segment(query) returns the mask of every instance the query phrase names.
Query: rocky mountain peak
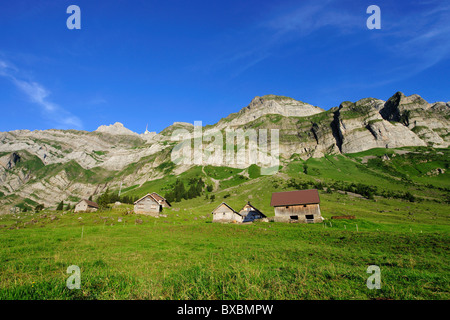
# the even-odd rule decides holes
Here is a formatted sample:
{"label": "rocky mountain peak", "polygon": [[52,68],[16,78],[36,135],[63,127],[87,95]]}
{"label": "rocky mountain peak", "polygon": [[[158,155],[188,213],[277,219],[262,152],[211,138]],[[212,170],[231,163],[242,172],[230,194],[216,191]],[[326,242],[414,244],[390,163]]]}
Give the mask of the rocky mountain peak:
{"label": "rocky mountain peak", "polygon": [[292,98],[283,96],[278,96],[273,94],[270,94],[262,96],[257,96],[253,98],[247,108],[257,107],[268,103],[274,103],[274,102],[282,105],[283,104],[287,104],[291,103],[300,102]]}
{"label": "rocky mountain peak", "polygon": [[415,94],[409,96],[405,96],[402,92],[397,92],[390,98],[386,102],[384,106],[380,111],[380,113],[384,119],[392,121],[399,121],[402,114],[406,111],[410,111],[418,109],[423,110],[430,109],[431,105],[421,97],[419,95]]}
{"label": "rocky mountain peak", "polygon": [[232,114],[226,118],[228,121],[222,123],[219,127],[228,126],[239,126],[248,123],[268,114],[276,114],[288,117],[303,117],[313,115],[325,111],[324,109],[294,99],[289,97],[273,95],[272,94],[261,96],[257,96],[252,99],[249,105],[241,109],[238,113]]}
{"label": "rocky mountain peak", "polygon": [[173,126],[180,126],[193,127],[193,124],[185,122],[175,122],[174,121]]}
{"label": "rocky mountain peak", "polygon": [[353,103],[350,101],[344,101],[339,105],[339,109],[342,109],[350,107]]}
{"label": "rocky mountain peak", "polygon": [[115,123],[111,125],[102,125],[98,127],[95,131],[98,132],[107,133],[115,135],[138,135],[138,134],[126,128],[122,123],[118,122]]}

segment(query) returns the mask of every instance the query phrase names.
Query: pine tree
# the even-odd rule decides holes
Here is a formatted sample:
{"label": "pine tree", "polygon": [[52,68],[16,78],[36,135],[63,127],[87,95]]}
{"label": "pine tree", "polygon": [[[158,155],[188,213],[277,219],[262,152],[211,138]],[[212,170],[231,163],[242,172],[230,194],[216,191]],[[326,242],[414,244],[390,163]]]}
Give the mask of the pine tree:
{"label": "pine tree", "polygon": [[187,194],[185,189],[184,184],[181,180],[177,179],[176,184],[175,182],[174,193],[175,201],[178,202],[182,201],[180,200],[183,199],[187,199]]}
{"label": "pine tree", "polygon": [[64,207],[64,203],[62,200],[58,205],[56,209],[56,210],[61,211],[62,211]]}
{"label": "pine tree", "polygon": [[193,185],[192,184],[187,192],[187,198],[190,199],[195,198],[197,195],[197,191],[195,186]]}
{"label": "pine tree", "polygon": [[97,202],[99,206],[104,208],[105,207],[110,203],[111,203],[111,197],[109,193],[109,188],[107,188],[107,190],[103,194],[98,197]]}
{"label": "pine tree", "polygon": [[166,192],[164,196],[169,203],[172,202],[174,202],[175,199],[174,192],[170,191],[171,192]]}

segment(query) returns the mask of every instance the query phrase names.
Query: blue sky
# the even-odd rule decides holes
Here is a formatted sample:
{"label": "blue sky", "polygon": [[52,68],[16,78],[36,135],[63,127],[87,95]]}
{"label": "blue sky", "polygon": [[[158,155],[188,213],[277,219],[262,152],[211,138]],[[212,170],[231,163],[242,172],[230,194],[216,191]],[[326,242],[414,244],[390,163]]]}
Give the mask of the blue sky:
{"label": "blue sky", "polygon": [[[430,102],[450,100],[450,1],[381,1],[377,0],[283,1],[242,0],[174,1],[91,1],[77,0],[3,1],[0,12],[0,132],[18,129],[40,130],[52,128],[94,130],[100,125],[121,122],[132,131],[143,132],[148,122],[150,131],[160,131],[175,121],[213,123],[247,105],[253,97],[268,94],[284,95],[328,109],[345,100],[355,101],[368,96],[386,100],[396,92],[401,91],[408,95],[417,93]],[[370,30],[366,27],[367,7],[374,4],[381,8],[381,30]],[[73,3],[81,8],[81,30],[68,30],[66,8]]]}

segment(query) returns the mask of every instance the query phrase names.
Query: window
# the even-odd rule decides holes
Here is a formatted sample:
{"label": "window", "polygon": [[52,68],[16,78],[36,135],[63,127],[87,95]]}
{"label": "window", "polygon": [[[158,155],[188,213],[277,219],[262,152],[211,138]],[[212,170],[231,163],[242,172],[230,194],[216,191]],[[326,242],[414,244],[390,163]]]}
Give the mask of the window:
{"label": "window", "polygon": [[298,215],[294,215],[296,216],[290,216],[290,219],[294,220],[298,220]]}
{"label": "window", "polygon": [[307,207],[306,203],[304,206],[303,204],[303,207]]}
{"label": "window", "polygon": [[287,209],[290,207],[288,206],[284,207]]}

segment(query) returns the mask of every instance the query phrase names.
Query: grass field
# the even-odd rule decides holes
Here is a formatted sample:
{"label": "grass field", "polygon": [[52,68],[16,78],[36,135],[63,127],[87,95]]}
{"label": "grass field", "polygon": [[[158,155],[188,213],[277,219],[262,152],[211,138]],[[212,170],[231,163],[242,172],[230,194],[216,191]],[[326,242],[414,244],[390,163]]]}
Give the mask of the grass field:
{"label": "grass field", "polygon": [[[212,201],[202,196],[174,203],[172,208],[163,210],[166,217],[155,218],[126,213],[133,206],[124,204],[94,213],[79,213],[56,211],[27,212],[0,216],[0,299],[443,299],[449,299],[450,249],[449,204],[445,201],[450,185],[448,171],[440,176],[429,176],[425,173],[435,168],[448,166],[448,149],[435,154],[426,169],[414,170],[414,153],[398,154],[390,162],[370,163],[366,157],[380,157],[379,150],[358,154],[290,162],[275,176],[260,176],[252,171],[253,179],[235,178],[246,171],[227,168],[206,168],[196,167],[180,176],[184,178],[203,176],[220,182],[212,193],[216,198]],[[319,224],[290,224],[270,222],[259,222],[251,224],[212,224],[211,211],[224,200],[238,211],[248,200],[269,217],[274,216],[270,201],[271,192],[287,190],[289,178],[311,183],[319,181],[328,184],[338,181],[359,182],[377,186],[379,191],[396,192],[408,190],[417,198],[415,202],[378,195],[371,199],[338,190],[320,190],[321,208],[325,221]],[[128,195],[141,195],[151,191],[161,192],[177,178],[171,176],[125,190]],[[77,265],[81,270],[81,289],[70,290],[66,287],[67,267]],[[366,271],[369,265],[378,265],[381,271],[381,289],[368,289],[365,282],[370,275]],[[355,215],[355,220],[333,220],[332,215]],[[308,174],[303,173],[306,163]]]}

